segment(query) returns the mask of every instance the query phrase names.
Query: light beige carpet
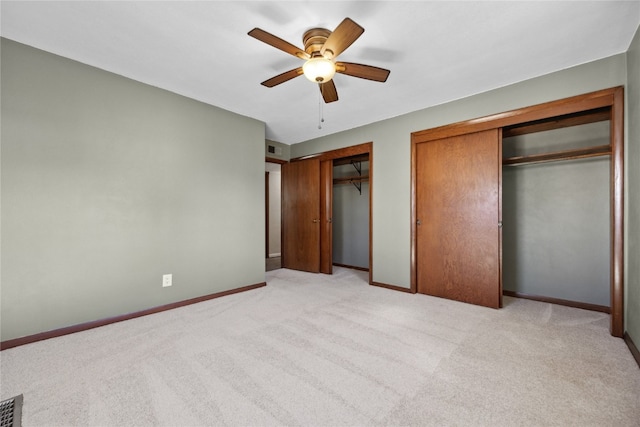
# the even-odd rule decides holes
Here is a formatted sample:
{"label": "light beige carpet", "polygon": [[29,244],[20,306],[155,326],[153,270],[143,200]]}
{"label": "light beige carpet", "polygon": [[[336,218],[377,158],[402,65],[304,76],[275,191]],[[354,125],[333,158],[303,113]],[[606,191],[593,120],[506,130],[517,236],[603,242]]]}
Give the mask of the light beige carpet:
{"label": "light beige carpet", "polygon": [[505,298],[505,308],[494,310],[421,295],[413,295],[366,285],[367,273],[337,267],[333,276],[309,274],[282,269],[267,273],[267,287],[68,336],[7,350],[0,353],[1,399],[24,393],[23,422],[25,426],[49,425],[108,426],[146,425],[185,426],[266,426],[279,425],[336,426],[344,425],[483,426],[638,426],[640,422],[640,370],[622,340],[608,335],[608,315],[519,299]]}

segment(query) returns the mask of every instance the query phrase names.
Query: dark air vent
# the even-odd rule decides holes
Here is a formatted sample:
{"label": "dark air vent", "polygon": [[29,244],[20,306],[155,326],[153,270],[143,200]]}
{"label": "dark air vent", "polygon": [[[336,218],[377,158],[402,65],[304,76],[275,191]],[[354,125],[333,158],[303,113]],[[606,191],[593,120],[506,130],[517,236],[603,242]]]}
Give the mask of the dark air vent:
{"label": "dark air vent", "polygon": [[22,410],[23,394],[0,402],[0,427],[21,427],[21,416]]}

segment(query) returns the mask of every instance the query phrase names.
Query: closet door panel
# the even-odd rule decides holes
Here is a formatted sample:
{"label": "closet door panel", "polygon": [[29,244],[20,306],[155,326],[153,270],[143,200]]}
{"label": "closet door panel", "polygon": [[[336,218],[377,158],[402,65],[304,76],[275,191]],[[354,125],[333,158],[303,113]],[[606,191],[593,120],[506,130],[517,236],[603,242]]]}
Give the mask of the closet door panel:
{"label": "closet door panel", "polygon": [[333,260],[333,244],[332,240],[333,234],[332,224],[333,198],[333,160],[326,160],[320,162],[320,186],[321,184],[320,198],[320,272],[326,274],[332,274]]}
{"label": "closet door panel", "polygon": [[320,269],[320,165],[319,159],[311,159],[282,165],[282,259],[284,268],[318,273]]}
{"label": "closet door panel", "polygon": [[500,267],[500,197],[500,184],[501,156],[499,150],[499,129],[441,139],[417,144],[416,149],[416,244],[417,292],[489,307],[499,308],[501,300]]}

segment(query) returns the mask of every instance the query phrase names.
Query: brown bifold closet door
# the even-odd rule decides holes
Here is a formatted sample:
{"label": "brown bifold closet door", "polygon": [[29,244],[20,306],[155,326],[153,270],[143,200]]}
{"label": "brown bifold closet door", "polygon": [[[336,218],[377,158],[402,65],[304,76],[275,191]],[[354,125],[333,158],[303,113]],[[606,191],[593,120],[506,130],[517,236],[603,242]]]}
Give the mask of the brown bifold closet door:
{"label": "brown bifold closet door", "polygon": [[284,268],[318,273],[320,269],[320,161],[316,159],[310,159],[283,164],[281,172],[282,186],[282,264]]}
{"label": "brown bifold closet door", "polygon": [[416,144],[416,274],[417,292],[425,294],[495,308],[501,306],[501,150],[501,138],[499,129],[450,137]]}

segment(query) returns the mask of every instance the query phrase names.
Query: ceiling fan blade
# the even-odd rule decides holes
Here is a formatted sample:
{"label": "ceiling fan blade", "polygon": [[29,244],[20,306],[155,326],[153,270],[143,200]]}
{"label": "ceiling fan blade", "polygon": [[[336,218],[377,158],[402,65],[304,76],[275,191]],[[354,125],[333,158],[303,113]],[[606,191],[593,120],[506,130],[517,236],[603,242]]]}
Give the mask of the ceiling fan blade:
{"label": "ceiling fan blade", "polygon": [[385,82],[390,74],[390,70],[367,65],[343,62],[338,62],[336,65],[336,72],[347,75],[360,78],[381,82]]}
{"label": "ceiling fan blade", "polygon": [[338,96],[336,88],[333,80],[327,81],[329,82],[319,84],[320,91],[326,104],[333,102],[338,101]]}
{"label": "ceiling fan blade", "polygon": [[285,52],[297,57],[301,59],[309,59],[310,55],[299,48],[280,38],[265,31],[258,28],[254,28],[254,29],[248,32],[248,35]]}
{"label": "ceiling fan blade", "polygon": [[285,72],[269,79],[261,83],[263,85],[270,88],[290,80],[294,78],[303,74],[303,70],[302,67],[298,67],[298,68],[291,70]]}
{"label": "ceiling fan blade", "polygon": [[328,59],[332,59],[336,57],[351,45],[356,40],[357,40],[364,31],[362,27],[349,18],[345,18],[329,36],[319,52]]}

